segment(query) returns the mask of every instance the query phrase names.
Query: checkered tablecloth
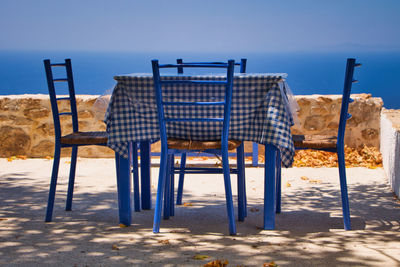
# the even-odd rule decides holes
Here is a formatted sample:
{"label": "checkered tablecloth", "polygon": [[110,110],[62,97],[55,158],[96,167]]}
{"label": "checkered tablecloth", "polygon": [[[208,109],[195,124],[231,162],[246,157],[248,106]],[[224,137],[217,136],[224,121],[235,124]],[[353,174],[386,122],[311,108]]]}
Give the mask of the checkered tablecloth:
{"label": "checkered tablecloth", "polygon": [[[235,74],[234,80],[229,135],[230,139],[246,141],[252,141],[262,144],[273,144],[281,150],[282,163],[286,168],[292,165],[294,153],[294,149],[290,127],[294,122],[282,95],[282,85],[286,76],[285,74]],[[113,77],[118,82],[113,91],[105,117],[108,135],[108,146],[125,157],[128,157],[128,142],[150,140],[155,141],[159,139],[159,130],[156,104],[152,76],[147,74],[132,74]],[[202,124],[190,122],[178,122],[169,124],[167,130],[169,137],[182,138],[196,140],[219,140],[221,133],[221,127],[206,122]],[[176,100],[183,99],[197,101],[208,99],[217,92],[221,97],[224,93],[223,87],[198,85],[203,87],[200,94],[194,94],[190,87],[195,85],[176,85],[163,91],[163,97],[167,100]],[[166,110],[166,115],[170,112],[185,117],[188,113],[192,116],[197,114],[210,116],[219,115],[222,110],[210,112],[209,107],[200,107],[196,110],[189,111],[187,105]],[[223,80],[223,75],[193,75],[191,76],[179,76],[189,79],[204,79]],[[173,79],[173,76],[168,76],[163,79]]]}

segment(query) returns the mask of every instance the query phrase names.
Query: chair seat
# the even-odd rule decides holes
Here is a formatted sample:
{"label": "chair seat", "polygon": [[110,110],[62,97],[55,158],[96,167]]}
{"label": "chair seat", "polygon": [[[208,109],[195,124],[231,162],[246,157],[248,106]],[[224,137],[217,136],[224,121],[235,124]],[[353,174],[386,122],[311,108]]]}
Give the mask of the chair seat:
{"label": "chair seat", "polygon": [[106,144],[108,139],[108,134],[104,131],[98,131],[94,132],[77,132],[66,135],[61,137],[61,143],[63,144],[78,145],[95,145]]}
{"label": "chair seat", "polygon": [[[169,138],[168,139],[168,148],[172,149],[176,149],[197,150],[217,149],[221,149],[221,142],[220,140],[216,141],[196,141],[183,139]],[[228,140],[228,150],[237,149],[235,148],[239,147],[242,142],[237,140]]]}
{"label": "chair seat", "polygon": [[336,148],[337,146],[337,138],[336,136],[316,135],[293,135],[293,140],[295,148],[304,148],[315,149],[332,148]]}

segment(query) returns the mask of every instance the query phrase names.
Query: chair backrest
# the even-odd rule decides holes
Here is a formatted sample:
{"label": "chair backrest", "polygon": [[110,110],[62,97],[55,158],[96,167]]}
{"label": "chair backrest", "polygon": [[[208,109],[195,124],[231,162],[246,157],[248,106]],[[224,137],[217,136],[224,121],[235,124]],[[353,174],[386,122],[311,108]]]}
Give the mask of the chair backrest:
{"label": "chair backrest", "polygon": [[[76,101],[74,85],[71,63],[71,59],[65,59],[65,63],[51,63],[49,59],[45,59],[44,63],[50,99],[52,111],[55,130],[55,134],[56,140],[60,140],[62,132],[61,131],[60,116],[71,116],[72,122],[73,132],[78,132],[78,119]],[[56,83],[67,83],[68,87],[69,96],[65,97],[58,97],[56,92],[57,88]],[[70,112],[59,112],[58,101],[69,101],[70,107]],[[53,72],[53,68],[64,68],[66,77],[54,78]]]}
{"label": "chair backrest", "polygon": [[[228,141],[230,115],[232,95],[234,68],[234,60],[230,60],[226,63],[216,64],[191,64],[187,63],[177,64],[166,64],[160,65],[158,60],[152,60],[152,64],[155,94],[158,112],[158,116],[162,149],[167,149],[167,130],[166,123],[177,122],[192,122],[223,123],[221,137],[222,146],[227,145]],[[215,68],[226,69],[226,77],[219,79],[204,79],[194,80],[184,76],[176,76],[160,77],[160,69],[177,68],[177,67],[190,68]],[[181,92],[189,87],[188,92],[195,95],[201,95],[202,91],[212,92],[217,90],[208,90],[214,86],[224,86],[224,95],[222,100],[218,95],[214,98],[208,98],[202,101],[190,101],[190,99],[185,101],[186,97],[184,93],[178,96],[169,97],[165,99],[164,93],[172,88],[177,87],[182,88]],[[202,108],[223,109],[223,115],[220,117],[210,117],[206,115],[202,117],[193,111],[198,108]],[[184,107],[191,111],[184,114],[174,114],[179,107]],[[169,108],[175,112],[165,112]]]}
{"label": "chair backrest", "polygon": [[[240,73],[246,73],[247,58],[243,58],[240,60],[240,64],[239,62],[235,62],[235,66],[240,66]],[[227,64],[224,62],[185,62],[185,64],[200,64],[198,65],[205,64]],[[181,66],[177,66],[178,74],[183,74],[183,67]],[[177,59],[177,64],[184,64],[183,59]]]}
{"label": "chair backrest", "polygon": [[344,86],[342,98],[342,102],[340,116],[339,126],[338,130],[337,143],[338,147],[344,147],[344,139],[346,124],[347,120],[351,118],[351,114],[348,113],[348,109],[349,103],[353,102],[354,100],[350,98],[351,89],[353,83],[358,82],[358,81],[353,79],[354,72],[354,68],[362,65],[356,62],[356,59],[352,58],[348,58],[347,61],[345,76],[344,82]]}

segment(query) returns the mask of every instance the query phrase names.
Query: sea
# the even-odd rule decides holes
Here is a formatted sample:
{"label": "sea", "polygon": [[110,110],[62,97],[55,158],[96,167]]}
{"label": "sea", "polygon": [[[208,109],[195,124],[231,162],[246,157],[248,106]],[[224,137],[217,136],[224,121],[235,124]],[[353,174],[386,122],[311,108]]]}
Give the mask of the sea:
{"label": "sea", "polygon": [[70,58],[72,63],[76,93],[97,95],[110,94],[116,83],[113,76],[122,74],[151,72],[151,59],[157,59],[165,63],[175,62],[176,58],[182,58],[187,61],[222,61],[220,60],[247,58],[247,73],[288,73],[287,82],[295,95],[328,94],[341,94],[344,82],[344,75],[347,58],[354,57],[362,66],[356,69],[354,78],[360,82],[353,84],[352,93],[366,93],[383,99],[384,107],[390,109],[400,109],[400,87],[398,79],[400,78],[400,52],[280,52],[266,52],[208,53],[184,52],[180,53],[164,52],[126,52],[60,51],[0,51],[0,95],[29,94],[48,94],[43,64],[43,59],[49,59],[55,62],[61,62],[66,58]]}

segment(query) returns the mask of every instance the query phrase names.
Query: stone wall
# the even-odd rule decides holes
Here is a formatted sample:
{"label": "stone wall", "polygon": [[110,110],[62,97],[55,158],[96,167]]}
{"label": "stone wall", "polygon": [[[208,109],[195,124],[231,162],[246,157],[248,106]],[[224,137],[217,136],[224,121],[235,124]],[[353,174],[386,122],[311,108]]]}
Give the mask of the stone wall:
{"label": "stone wall", "polygon": [[[29,157],[40,157],[53,156],[54,150],[54,132],[51,106],[48,95],[10,95],[10,96],[0,96],[0,157],[6,157],[18,155],[25,155]],[[105,131],[105,124],[100,120],[95,118],[93,110],[93,106],[98,96],[88,95],[79,95],[77,99],[79,126],[80,131]],[[79,156],[84,157],[110,157],[114,156],[113,151],[109,148],[97,146],[88,146],[79,149]],[[72,131],[72,122],[69,116],[65,116],[62,120],[63,129],[63,134],[68,133]],[[69,111],[69,102],[63,101],[58,104],[60,112]],[[62,156],[66,156],[70,155],[70,149],[62,149]]]}
{"label": "stone wall", "polygon": [[[292,134],[310,134],[333,135],[337,135],[341,104],[341,95],[305,95],[303,96],[296,96],[296,100],[300,107],[298,114],[299,119],[299,123],[292,128]],[[380,115],[383,104],[382,98],[371,97],[371,94],[353,94],[351,96],[355,101],[349,105],[349,112],[352,116],[348,121],[346,127],[345,144],[351,147],[359,147],[364,145],[373,146],[379,148],[380,144]]]}
{"label": "stone wall", "polygon": [[[30,157],[39,157],[52,156],[54,148],[54,133],[50,102],[47,95],[10,95],[8,96],[0,96],[0,157],[7,157],[19,155],[24,155]],[[299,125],[293,126],[293,133],[316,134],[314,133],[334,135],[337,131],[341,101],[341,96],[331,95],[314,95],[310,96],[295,96],[300,107],[299,116]],[[369,95],[364,94],[360,95],[351,95],[356,101],[350,105],[349,111],[353,116],[348,122],[345,141],[348,146],[355,147],[366,145],[379,147],[380,123],[380,114],[383,104],[381,98],[374,98]],[[88,131],[105,130],[105,125],[101,120],[102,116],[95,112],[93,106],[98,96],[92,95],[78,95],[77,100],[80,131]],[[111,149],[104,147],[91,146],[80,148],[79,157],[113,157],[114,153]],[[62,119],[63,133],[71,132],[72,124],[70,119]],[[60,103],[60,111],[68,111],[68,102]],[[62,149],[62,156],[68,156],[70,152],[68,149]],[[248,143],[247,148],[252,147]],[[156,144],[153,150],[157,150]]]}

